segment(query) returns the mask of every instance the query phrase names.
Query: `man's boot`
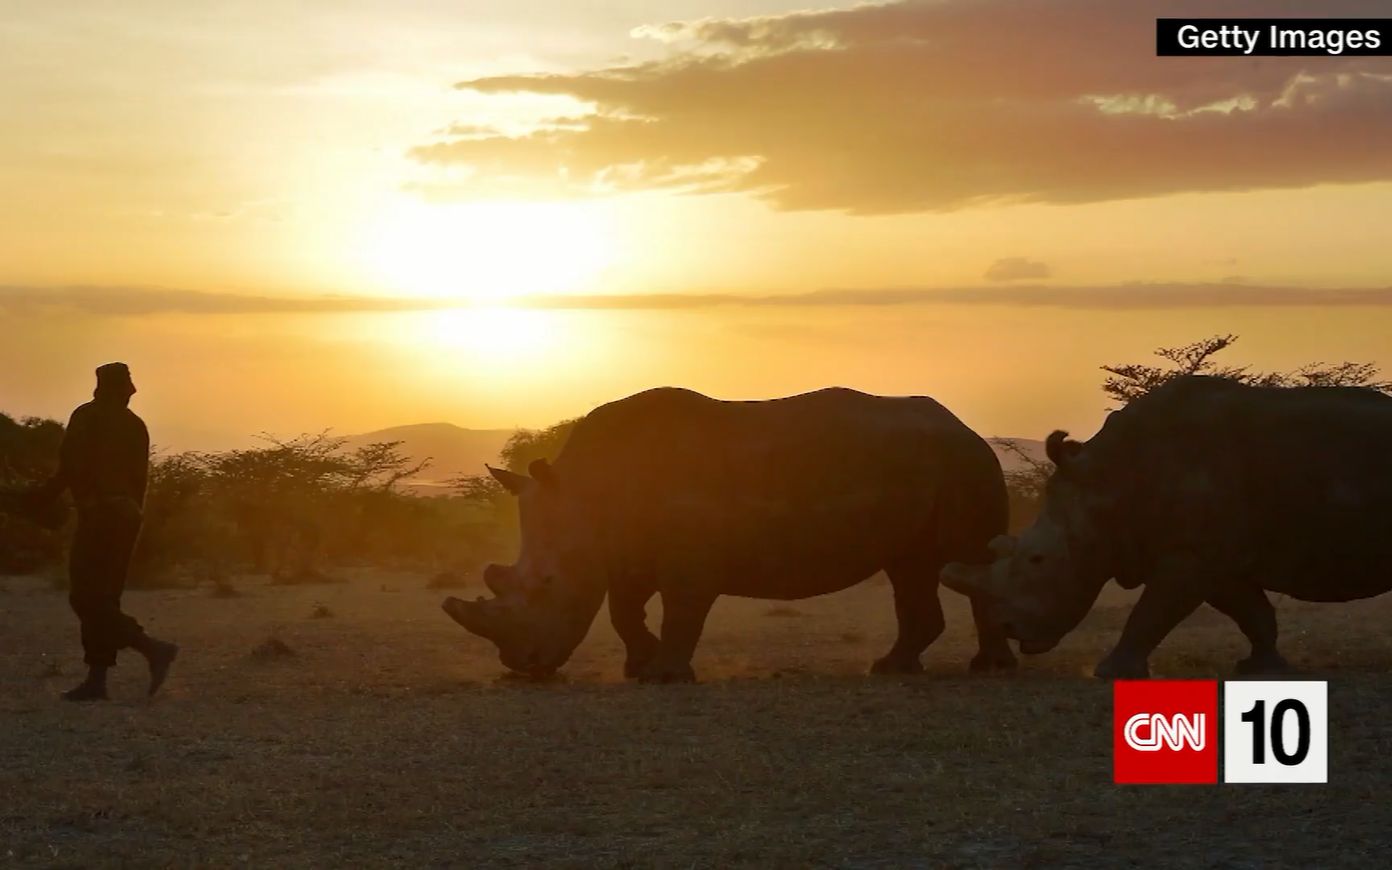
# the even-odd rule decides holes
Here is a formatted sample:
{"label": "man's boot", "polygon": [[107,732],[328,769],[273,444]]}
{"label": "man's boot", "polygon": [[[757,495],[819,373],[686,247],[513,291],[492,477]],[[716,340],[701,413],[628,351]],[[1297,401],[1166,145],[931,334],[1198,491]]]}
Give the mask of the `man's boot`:
{"label": "man's boot", "polygon": [[62,694],[62,699],[70,701],[79,702],[103,700],[108,700],[106,685],[106,667],[91,666],[87,678],[79,685]]}
{"label": "man's boot", "polygon": [[165,681],[171,666],[177,656],[179,648],[176,644],[148,638],[138,649],[145,657],[149,667],[150,676],[149,695],[153,696]]}

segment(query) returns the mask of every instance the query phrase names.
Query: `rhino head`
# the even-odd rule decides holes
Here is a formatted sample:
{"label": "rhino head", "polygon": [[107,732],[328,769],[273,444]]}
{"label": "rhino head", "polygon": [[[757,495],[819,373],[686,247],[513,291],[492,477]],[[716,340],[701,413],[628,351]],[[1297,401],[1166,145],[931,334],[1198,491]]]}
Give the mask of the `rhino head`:
{"label": "rhino head", "polygon": [[496,644],[502,664],[512,670],[534,677],[547,676],[563,666],[584,638],[607,592],[601,575],[575,554],[585,551],[585,533],[572,500],[546,460],[533,461],[527,475],[489,467],[490,474],[518,499],[522,539],[519,560],[512,566],[490,565],[484,570],[483,581],[495,597],[467,601],[449,596],[441,605],[447,614],[468,631]]}
{"label": "rhino head", "polygon": [[1047,485],[1042,510],[1033,525],[1016,537],[1000,535],[989,544],[995,561],[985,565],[950,563],[941,571],[941,584],[964,594],[986,597],[993,602],[995,615],[1008,636],[1017,640],[1023,653],[1037,654],[1049,651],[1085,617],[1111,574],[1106,544],[1097,515],[1110,509],[1111,499],[1098,488],[1098,481],[1089,471],[1083,445],[1067,439],[1065,432],[1054,432],[1046,442],[1047,451],[1056,468]]}

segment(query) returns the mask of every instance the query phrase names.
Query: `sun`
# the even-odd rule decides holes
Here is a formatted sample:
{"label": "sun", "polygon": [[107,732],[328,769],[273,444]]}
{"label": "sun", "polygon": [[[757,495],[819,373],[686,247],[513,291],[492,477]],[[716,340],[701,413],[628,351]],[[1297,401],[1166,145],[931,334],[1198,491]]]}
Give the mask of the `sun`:
{"label": "sun", "polygon": [[611,261],[614,249],[608,219],[595,203],[494,201],[438,204],[402,197],[383,206],[369,224],[362,253],[379,281],[401,295],[478,302],[501,302],[520,296],[574,293],[591,287]]}
{"label": "sun", "polygon": [[416,313],[418,322],[407,325],[406,332],[411,341],[446,350],[464,350],[477,357],[478,362],[505,362],[511,364],[537,357],[556,344],[555,312],[500,306],[474,306]]}

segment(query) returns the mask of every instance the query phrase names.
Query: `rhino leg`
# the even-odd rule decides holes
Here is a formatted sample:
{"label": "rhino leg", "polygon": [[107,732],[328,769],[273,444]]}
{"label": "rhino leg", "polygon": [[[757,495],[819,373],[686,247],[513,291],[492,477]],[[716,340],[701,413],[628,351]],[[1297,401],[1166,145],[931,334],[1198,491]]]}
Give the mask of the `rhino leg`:
{"label": "rhino leg", "polygon": [[609,593],[609,608],[612,625],[627,649],[623,675],[628,678],[638,677],[657,652],[660,640],[647,629],[645,606],[656,590],[650,586],[629,582],[617,582],[612,584]]}
{"label": "rhino leg", "polygon": [[692,591],[675,592],[664,590],[662,594],[663,614],[661,634],[655,654],[642,670],[638,678],[645,682],[693,682],[696,678],[690,661],[704,627],[704,623],[715,600],[714,594]]}
{"label": "rhino leg", "polygon": [[893,587],[898,636],[890,651],[871,666],[871,674],[906,674],[923,672],[920,655],[943,631],[945,624],[941,603],[938,596],[938,574],[942,567],[941,562],[931,562],[885,569]]}
{"label": "rhino leg", "polygon": [[1162,580],[1150,580],[1129,616],[1119,641],[1110,654],[1098,664],[1094,672],[1096,677],[1106,679],[1136,679],[1149,677],[1148,657],[1151,653],[1170,632],[1202,603],[1203,597],[1189,581],[1167,577]]}
{"label": "rhino leg", "polygon": [[1277,624],[1275,611],[1264,591],[1255,585],[1242,585],[1223,588],[1209,595],[1206,601],[1216,609],[1233,619],[1251,644],[1251,655],[1237,663],[1236,670],[1238,674],[1280,673],[1289,669],[1289,664],[1276,648]]}
{"label": "rhino leg", "polygon": [[971,600],[972,612],[978,638],[978,652],[970,662],[970,671],[977,672],[1012,669],[1017,666],[1017,660],[1009,645],[1007,637],[1001,624],[996,617],[993,604],[983,596],[972,596]]}

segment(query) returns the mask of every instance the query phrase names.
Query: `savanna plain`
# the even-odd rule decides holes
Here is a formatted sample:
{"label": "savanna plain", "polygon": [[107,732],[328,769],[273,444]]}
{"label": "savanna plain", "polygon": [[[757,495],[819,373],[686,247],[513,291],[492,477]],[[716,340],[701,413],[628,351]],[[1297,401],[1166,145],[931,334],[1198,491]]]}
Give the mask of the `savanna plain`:
{"label": "savanna plain", "polygon": [[[1015,673],[969,677],[965,667],[976,645],[965,599],[943,591],[949,629],[924,656],[925,675],[870,678],[864,671],[895,635],[889,585],[880,577],[838,595],[788,603],[727,599],[718,602],[695,658],[699,684],[655,687],[622,680],[622,648],[603,614],[560,677],[542,684],[504,678],[492,647],[449,621],[424,576],[364,571],[334,583],[279,587],[260,577],[240,577],[233,594],[205,587],[127,592],[126,609],[184,648],[171,680],[155,700],[145,700],[143,664],[128,654],[113,676],[113,703],[81,706],[59,702],[57,693],[81,677],[75,620],[51,583],[31,578],[0,579],[0,866],[556,866],[560,867],[813,866],[864,867],[1381,866],[1392,840],[1386,790],[1392,779],[1391,599],[1321,606],[1278,599],[1285,653],[1305,676],[1330,680],[1330,783],[1323,786],[1122,787],[1111,784],[1111,689],[1088,674],[1118,633],[1133,596],[1111,587],[1081,627],[1048,656],[1024,659]],[[1206,678],[1227,674],[1246,644],[1228,620],[1205,608],[1181,625],[1151,660],[1157,676]]]}

